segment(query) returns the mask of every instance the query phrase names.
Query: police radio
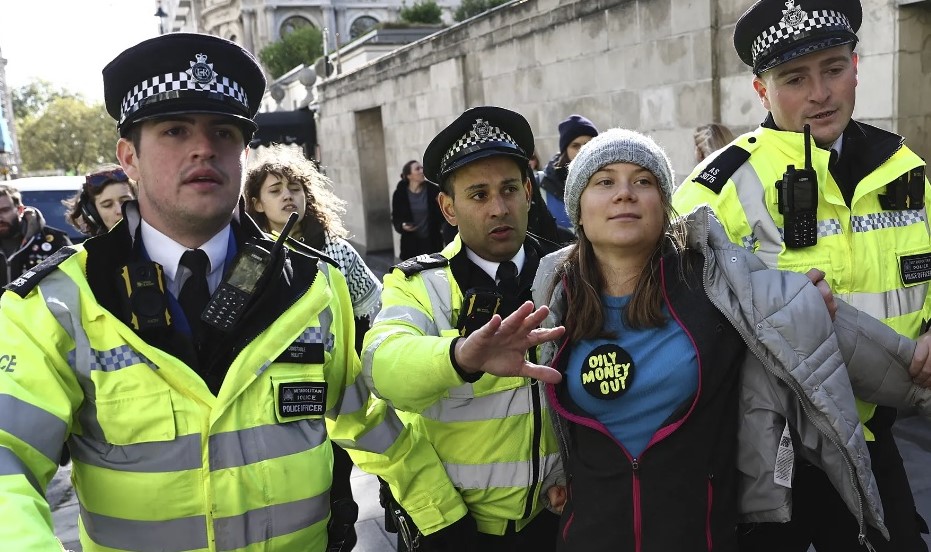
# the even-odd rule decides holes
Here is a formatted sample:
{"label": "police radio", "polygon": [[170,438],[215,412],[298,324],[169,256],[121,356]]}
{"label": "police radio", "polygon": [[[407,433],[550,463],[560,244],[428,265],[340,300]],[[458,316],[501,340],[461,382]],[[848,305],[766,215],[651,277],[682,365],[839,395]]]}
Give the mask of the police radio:
{"label": "police radio", "polygon": [[456,326],[463,337],[477,330],[489,322],[497,311],[501,304],[502,296],[494,291],[473,288],[467,291],[463,300],[463,305]]}
{"label": "police radio", "polygon": [[805,167],[797,170],[794,165],[789,165],[781,180],[776,182],[778,210],[784,217],[784,241],[787,248],[800,248],[812,246],[817,243],[817,219],[818,193],[817,176],[811,165],[811,142],[810,125],[805,124],[804,132]]}
{"label": "police radio", "polygon": [[270,252],[258,244],[250,243],[244,245],[235,258],[231,267],[211,298],[201,317],[203,321],[223,331],[229,331],[236,323],[251,303],[254,296],[270,276],[270,268],[275,265],[275,261],[283,248],[283,244],[297,220],[297,213],[292,213]]}

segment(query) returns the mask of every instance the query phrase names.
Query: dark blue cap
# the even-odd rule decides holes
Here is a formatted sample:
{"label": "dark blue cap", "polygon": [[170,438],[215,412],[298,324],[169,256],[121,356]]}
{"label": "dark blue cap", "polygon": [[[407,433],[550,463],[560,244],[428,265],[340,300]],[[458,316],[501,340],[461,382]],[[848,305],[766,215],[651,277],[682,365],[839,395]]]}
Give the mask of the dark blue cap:
{"label": "dark blue cap", "polygon": [[862,22],[862,9],[859,0],[758,0],[741,16],[736,25],[734,35],[734,44],[740,59],[758,75],[776,66],[796,58],[821,50],[845,44],[856,43],[858,39],[856,34]]}
{"label": "dark blue cap", "polygon": [[105,103],[108,113],[117,120],[120,133],[125,136],[132,124],[153,118],[186,113],[207,113],[225,115],[241,121],[250,135],[256,126],[253,120],[265,91],[266,80],[261,68],[252,54],[235,43],[215,36],[191,33],[169,33],[140,43],[122,52],[103,69]]}
{"label": "dark blue cap", "polygon": [[494,156],[507,156],[515,158],[519,163],[528,164],[530,156],[534,150],[534,140],[530,126],[526,119],[518,113],[497,106],[482,106],[469,109],[438,134],[429,144],[424,154],[423,165],[426,178],[432,182],[441,183],[443,178],[457,169],[471,162],[482,158]]}

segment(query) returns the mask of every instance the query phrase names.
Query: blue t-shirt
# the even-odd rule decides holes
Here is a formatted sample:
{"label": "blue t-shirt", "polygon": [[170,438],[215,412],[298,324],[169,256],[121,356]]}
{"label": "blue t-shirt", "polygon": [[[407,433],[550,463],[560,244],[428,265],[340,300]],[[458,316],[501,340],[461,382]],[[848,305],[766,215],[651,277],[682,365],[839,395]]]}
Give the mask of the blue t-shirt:
{"label": "blue t-shirt", "polygon": [[604,329],[613,332],[617,338],[584,340],[575,344],[569,357],[566,378],[570,396],[579,407],[603,424],[635,459],[643,453],[654,434],[672,413],[694,397],[698,387],[698,368],[696,352],[688,336],[678,323],[671,319],[665,305],[663,310],[668,322],[661,328],[631,329],[624,322],[623,311],[631,299],[629,295],[622,297],[602,296],[605,313]]}

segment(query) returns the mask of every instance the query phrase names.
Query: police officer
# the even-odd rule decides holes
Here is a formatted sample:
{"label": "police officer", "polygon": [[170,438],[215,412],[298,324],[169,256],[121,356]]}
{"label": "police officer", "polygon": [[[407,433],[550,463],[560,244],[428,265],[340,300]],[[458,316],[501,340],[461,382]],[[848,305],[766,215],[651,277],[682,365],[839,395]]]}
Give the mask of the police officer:
{"label": "police officer", "polygon": [[108,234],[64,250],[7,288],[0,303],[0,368],[0,539],[5,550],[58,550],[44,493],[65,440],[73,456],[73,479],[80,504],[80,536],[83,550],[326,550],[332,458],[330,437],[359,451],[355,462],[386,479],[417,522],[434,531],[450,523],[434,505],[462,499],[428,483],[446,474],[429,444],[407,430],[383,402],[370,400],[354,350],[353,317],[346,283],[338,269],[319,257],[274,247],[238,206],[246,146],[256,128],[253,118],[265,89],[265,77],[253,56],[232,42],[206,35],[174,33],[142,42],[119,55],[103,71],[106,107],[118,123],[117,156],[126,174],[138,184],[139,200],[124,205],[124,218]]}
{"label": "police officer", "polygon": [[539,245],[525,237],[531,190],[528,156],[533,152],[533,137],[528,123],[520,114],[497,107],[487,106],[470,108],[437,135],[425,150],[424,165],[427,178],[441,185],[440,206],[447,221],[458,228],[458,236],[440,253],[401,262],[384,279],[383,308],[364,341],[363,368],[376,393],[389,401],[409,425],[432,442],[443,461],[450,479],[468,507],[468,515],[458,522],[458,529],[422,541],[423,550],[543,551],[555,548],[558,518],[544,509],[546,492],[557,479],[558,450],[539,383],[532,378],[553,382],[561,378],[554,369],[533,364],[534,354],[525,359],[528,349],[562,334],[563,329],[535,330],[549,310],[533,311],[530,289],[540,257]]}
{"label": "police officer", "polygon": [[[930,271],[931,253],[926,205],[929,189],[924,162],[895,134],[852,120],[857,82],[858,55],[855,50],[862,14],[859,0],[761,0],[753,4],[735,25],[734,42],[739,58],[754,70],[753,88],[769,113],[761,127],[740,137],[694,170],[674,195],[674,205],[681,214],[702,203],[710,203],[734,242],[750,247],[768,266],[803,272],[813,267],[824,269],[834,294],[912,339],[921,335],[931,317]],[[870,543],[876,550],[903,552],[928,550],[918,531],[928,530],[916,511],[903,463],[890,430],[896,410],[862,402],[858,405],[882,505],[871,496],[838,496],[822,472],[796,456],[793,477],[783,503],[772,506],[772,515],[740,528],[741,547],[753,551],[806,551],[812,542],[819,552],[865,550]],[[926,364],[929,336],[923,335],[911,369],[915,382],[927,386],[929,378]],[[868,528],[864,520],[883,510],[886,527]],[[888,528],[889,541],[881,534]]]}

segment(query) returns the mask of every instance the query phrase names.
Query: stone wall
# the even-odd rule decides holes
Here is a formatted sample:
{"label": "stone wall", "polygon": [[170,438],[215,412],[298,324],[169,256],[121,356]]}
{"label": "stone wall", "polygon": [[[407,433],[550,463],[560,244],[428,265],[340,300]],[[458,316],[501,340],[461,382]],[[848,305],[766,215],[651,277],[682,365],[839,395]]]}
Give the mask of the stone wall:
{"label": "stone wall", "polygon": [[[557,151],[557,123],[571,113],[583,113],[602,129],[620,125],[650,133],[668,150],[678,177],[684,177],[694,165],[692,131],[697,125],[718,120],[741,132],[758,125],[766,114],[751,87],[752,75],[738,58],[732,44],[733,26],[751,0],[516,0],[483,15],[412,44],[352,72],[320,83],[318,130],[322,159],[340,194],[352,205],[346,221],[357,245],[373,251],[397,246],[397,237],[385,222],[389,220],[390,202],[372,203],[390,197],[405,161],[419,158],[433,136],[467,107],[491,103],[519,111],[528,119],[536,135],[538,155],[544,162]],[[885,0],[863,0],[865,27],[862,36],[858,117],[887,128],[901,127],[909,140],[927,143],[931,96],[928,7],[899,8]],[[370,125],[372,117],[358,115],[378,108],[383,127],[385,166],[373,171],[373,160],[383,153],[359,150],[360,120]],[[902,69],[923,75],[919,89]]]}

